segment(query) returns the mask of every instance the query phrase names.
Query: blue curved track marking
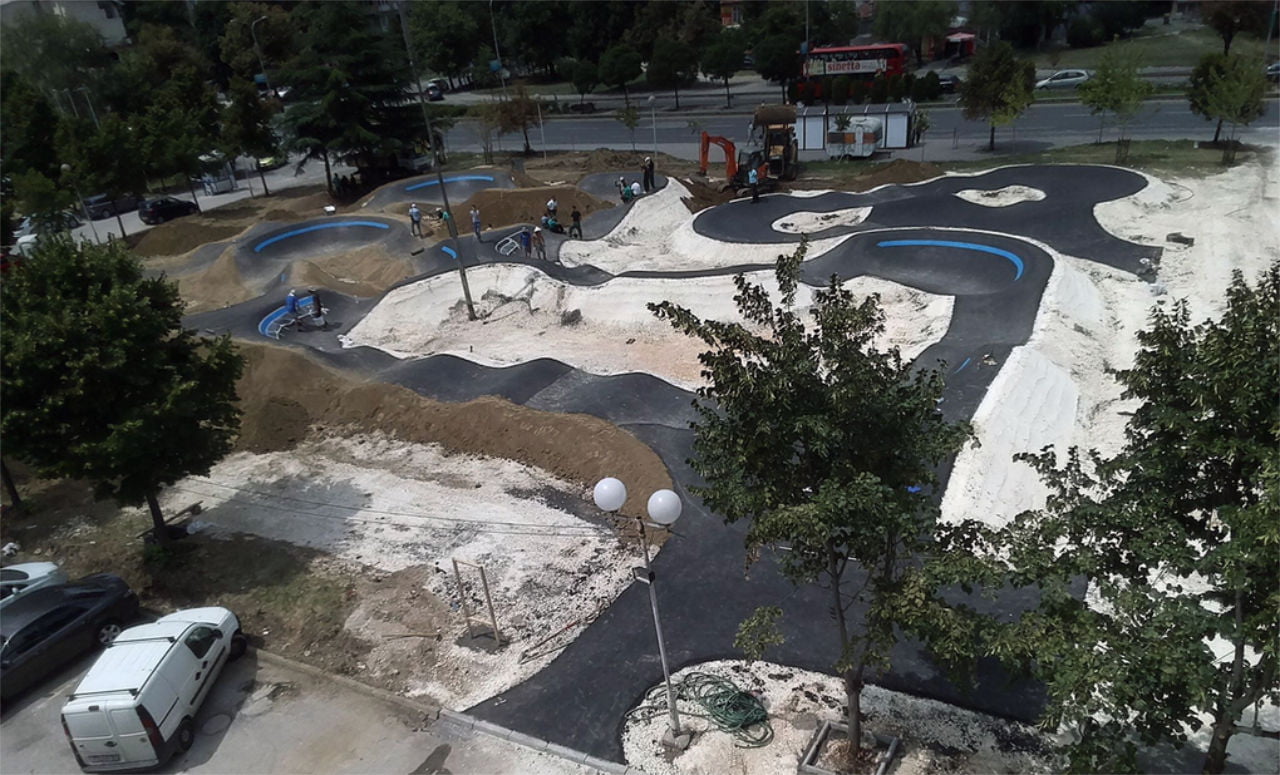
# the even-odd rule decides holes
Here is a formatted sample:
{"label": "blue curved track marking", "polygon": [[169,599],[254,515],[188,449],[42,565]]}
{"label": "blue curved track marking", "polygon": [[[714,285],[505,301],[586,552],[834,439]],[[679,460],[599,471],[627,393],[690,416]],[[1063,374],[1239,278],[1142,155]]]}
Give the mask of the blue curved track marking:
{"label": "blue curved track marking", "polygon": [[[483,181],[494,182],[493,176],[480,175],[463,175],[444,178],[444,182],[475,181]],[[404,190],[409,192],[424,188],[438,185],[440,181],[434,180],[430,180],[406,186]]]}
{"label": "blue curved track marking", "polygon": [[961,364],[953,373],[954,374],[964,370],[969,364],[970,366],[971,358],[967,356]]}
{"label": "blue curved track marking", "polygon": [[949,247],[988,253],[1002,257],[1012,262],[1016,269],[1015,281],[1022,277],[1024,270],[1024,263],[1020,257],[1009,251],[994,247],[975,243],[941,240],[893,240],[876,243],[878,247],[936,246],[943,247]]}
{"label": "blue curved track marking", "polygon": [[390,229],[389,225],[381,222],[369,221],[347,220],[349,221],[335,221],[316,224],[288,231],[266,239],[254,246],[254,253],[260,252],[267,247],[283,240],[299,235],[324,229],[354,227],[369,227],[386,230]]}
{"label": "blue curved track marking", "polygon": [[274,338],[269,332],[271,324],[276,322],[287,314],[287,308],[283,306],[270,313],[259,323],[258,330],[261,335],[270,338]]}
{"label": "blue curved track marking", "polygon": [[452,258],[457,261],[458,256],[456,252],[451,247],[447,246],[443,246],[442,250]]}

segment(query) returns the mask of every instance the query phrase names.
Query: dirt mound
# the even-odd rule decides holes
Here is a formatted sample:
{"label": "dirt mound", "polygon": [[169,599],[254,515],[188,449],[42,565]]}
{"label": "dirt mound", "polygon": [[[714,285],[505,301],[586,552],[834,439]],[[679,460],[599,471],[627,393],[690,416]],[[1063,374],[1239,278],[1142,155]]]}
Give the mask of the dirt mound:
{"label": "dirt mound", "polygon": [[416,273],[410,260],[391,256],[382,245],[372,245],[357,250],[294,263],[290,274],[292,284],[327,288],[349,295],[363,297],[378,296],[396,283]]}
{"label": "dirt mound", "polygon": [[[240,342],[239,346],[246,359],[246,370],[237,387],[244,413],[238,448],[259,453],[293,448],[315,427],[342,433],[379,431],[405,441],[438,444],[459,452],[511,459],[589,486],[608,474],[624,479],[633,493],[647,493],[672,486],[665,467],[654,452],[624,430],[592,416],[539,412],[492,396],[461,404],[437,402],[398,385],[361,381],[331,369],[301,353],[277,346]],[[641,515],[644,505],[637,494],[623,510],[632,515]]]}
{"label": "dirt mound", "polygon": [[911,161],[904,159],[897,159],[876,166],[869,171],[854,178],[844,187],[857,191],[863,191],[887,184],[903,184],[914,183],[935,178],[944,174],[944,169],[932,163]]}
{"label": "dirt mound", "polygon": [[144,258],[179,255],[187,253],[207,243],[230,239],[243,231],[246,225],[213,222],[213,220],[201,217],[190,217],[176,221],[172,221],[155,227],[141,234],[138,240],[133,247],[133,252]]}
{"label": "dirt mound", "polygon": [[723,184],[713,184],[700,180],[696,177],[680,178],[681,185],[682,183],[692,196],[681,198],[692,214],[708,208],[729,202],[737,196],[734,189],[721,190]]}
{"label": "dirt mound", "polygon": [[221,308],[253,298],[257,295],[246,286],[235,260],[236,247],[230,245],[215,262],[205,270],[177,279],[180,294],[187,303],[186,314],[192,314]]}
{"label": "dirt mound", "polygon": [[469,227],[469,211],[472,204],[479,208],[485,230],[517,223],[538,223],[544,213],[547,200],[553,196],[558,200],[559,219],[567,225],[569,221],[569,214],[576,205],[585,217],[593,212],[614,207],[613,203],[600,200],[573,186],[546,186],[538,188],[508,189],[486,189],[477,193],[464,203],[454,208],[459,215],[460,223],[465,222]]}
{"label": "dirt mound", "polygon": [[[582,163],[581,168],[585,174],[618,170],[634,170],[638,172],[646,156],[653,155],[642,152],[629,152],[600,149],[588,153]],[[654,159],[659,172],[663,169],[663,158]]]}

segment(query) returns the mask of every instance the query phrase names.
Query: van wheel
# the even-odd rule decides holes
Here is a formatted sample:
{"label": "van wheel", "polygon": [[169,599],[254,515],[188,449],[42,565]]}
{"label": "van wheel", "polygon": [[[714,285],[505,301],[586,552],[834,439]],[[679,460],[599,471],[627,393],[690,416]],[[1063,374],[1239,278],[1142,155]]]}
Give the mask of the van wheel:
{"label": "van wheel", "polygon": [[176,732],[176,740],[177,750],[184,753],[188,751],[192,746],[194,742],[194,725],[192,719],[189,717],[183,719]]}
{"label": "van wheel", "polygon": [[98,646],[105,647],[110,645],[122,631],[121,625],[117,622],[113,620],[109,620],[100,624],[95,632],[95,642]]}
{"label": "van wheel", "polygon": [[231,638],[230,642],[228,660],[233,661],[239,659],[246,653],[248,646],[248,641],[245,635],[241,631],[237,630]]}

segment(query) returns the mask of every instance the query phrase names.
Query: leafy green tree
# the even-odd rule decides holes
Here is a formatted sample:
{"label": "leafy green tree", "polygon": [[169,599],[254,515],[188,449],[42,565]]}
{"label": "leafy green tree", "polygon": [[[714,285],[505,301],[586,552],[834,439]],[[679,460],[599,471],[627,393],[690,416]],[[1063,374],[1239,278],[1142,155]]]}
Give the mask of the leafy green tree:
{"label": "leafy green tree", "polygon": [[784,34],[774,34],[762,39],[755,44],[753,51],[756,71],[765,79],[781,86],[783,93],[783,101],[786,101],[786,92],[788,84],[801,75],[803,63],[799,53],[799,41],[794,37]]}
{"label": "leafy green tree", "polygon": [[[692,466],[707,484],[693,491],[729,522],[747,520],[746,549],[752,559],[764,548],[788,547],[775,555],[782,573],[795,584],[818,584],[830,592],[840,656],[835,666],[843,680],[848,702],[849,739],[855,747],[862,740],[860,698],[868,673],[884,665],[911,612],[940,602],[932,595],[908,595],[920,573],[920,558],[930,543],[939,509],[928,491],[937,482],[936,465],[959,450],[970,434],[967,425],[947,423],[936,408],[944,387],[940,372],[904,362],[896,348],[880,351],[873,342],[885,329],[877,295],[858,302],[836,277],[815,294],[808,321],[796,310],[799,273],[808,244],[802,243],[792,256],[779,256],[775,273],[781,296],[775,305],[765,288],[736,275],[736,304],[745,324],[705,321],[667,301],[648,308],[684,334],[698,338],[710,348],[699,357],[710,384],[699,389]],[[737,642],[753,659],[780,636],[773,627],[783,611],[766,606],[741,625]],[[846,573],[854,563],[866,573],[866,583],[853,584]],[[852,622],[847,614],[854,603],[865,605],[864,621]]]}
{"label": "leafy green tree", "polygon": [[995,150],[995,128],[1012,123],[1032,103],[1035,80],[1035,69],[1032,63],[1018,60],[1011,45],[1001,42],[979,48],[970,66],[968,76],[960,85],[960,104],[966,119],[987,121],[990,127],[989,150]]}
{"label": "leafy green tree", "polygon": [[[1280,264],[1273,263],[1252,288],[1236,272],[1222,318],[1192,325],[1186,301],[1153,309],[1132,369],[1116,372],[1126,398],[1140,402],[1128,422],[1124,447],[1113,458],[1071,449],[1061,466],[1052,448],[1019,457],[1038,469],[1051,491],[1045,508],[1018,515],[1004,530],[980,530],[981,541],[961,541],[1000,570],[988,583],[1038,588],[1041,604],[1016,621],[987,629],[990,653],[1027,667],[1047,685],[1046,727],[1074,729],[1078,739],[1068,752],[1073,772],[1135,772],[1137,744],[1184,743],[1208,716],[1211,735],[1203,772],[1222,773],[1233,734],[1256,732],[1243,719],[1254,703],[1280,701],[1277,645],[1280,641],[1280,570],[1274,551],[1280,540],[1280,411],[1275,388],[1280,361]],[[973,582],[977,560],[970,553],[959,565],[962,579]],[[1090,584],[1084,599],[1072,592],[1081,578]]]}
{"label": "leafy green tree", "polygon": [[1127,131],[1129,124],[1141,109],[1145,99],[1154,92],[1154,85],[1140,76],[1140,60],[1129,45],[1113,45],[1104,52],[1094,76],[1079,86],[1078,92],[1081,103],[1089,107],[1094,114],[1111,113],[1119,125],[1120,131],[1116,149],[1115,164],[1122,164],[1127,161],[1129,145]]}
{"label": "leafy green tree", "polygon": [[294,56],[294,25],[288,13],[279,6],[256,2],[238,2],[226,4],[230,13],[218,42],[221,60],[229,67],[232,77],[254,82],[257,75],[262,73],[275,89],[286,85],[271,77],[274,69]]}
{"label": "leafy green tree", "polygon": [[0,72],[0,114],[3,118],[3,130],[0,134],[0,164],[8,175],[23,171],[35,171],[48,178],[56,178],[60,164],[55,146],[49,139],[56,134],[60,119],[50,102],[23,77],[13,71]]}
{"label": "leafy green tree", "polygon": [[3,25],[4,47],[0,56],[4,69],[12,69],[25,77],[35,88],[55,101],[68,99],[67,91],[84,87],[93,89],[112,60],[100,34],[89,24],[61,14],[31,11],[16,14],[16,18]]}
{"label": "leafy green tree", "polygon": [[570,79],[575,89],[580,94],[580,104],[584,103],[586,94],[590,93],[598,84],[600,80],[598,68],[594,63],[588,61],[574,60],[570,74]]}
{"label": "leafy green tree", "polygon": [[1229,55],[1232,42],[1241,33],[1264,34],[1268,23],[1275,23],[1272,19],[1272,7],[1268,3],[1249,0],[1204,0],[1201,4],[1201,15],[1204,20],[1221,38],[1224,44],[1223,55]]}
{"label": "leafy green tree", "polygon": [[923,65],[924,61],[923,43],[926,38],[936,38],[946,33],[957,12],[957,4],[951,0],[921,0],[910,2],[904,0],[882,1],[876,5],[875,28],[876,34],[882,40],[908,43],[915,50],[918,64]]}
{"label": "leafy green tree", "polygon": [[629,130],[633,153],[637,150],[636,146],[635,131],[639,123],[639,113],[637,109],[631,106],[628,106],[623,109],[616,112],[615,118]]}
{"label": "leafy green tree", "polygon": [[645,77],[652,88],[659,89],[673,89],[676,109],[679,109],[679,88],[681,84],[688,83],[697,75],[697,55],[696,50],[667,38],[661,38],[655,44]]}
{"label": "leafy green tree", "polygon": [[1221,62],[1221,68],[1210,73],[1206,90],[1204,108],[1209,117],[1229,125],[1229,137],[1223,149],[1223,165],[1234,162],[1236,150],[1236,127],[1250,124],[1265,113],[1265,97],[1267,84],[1264,73],[1257,63],[1240,55],[1229,55]]}
{"label": "leafy green tree", "polygon": [[45,477],[74,477],[93,483],[97,497],[112,497],[123,504],[148,504],[159,541],[168,540],[156,493],[186,475],[203,474],[230,449],[239,424],[235,387],[243,366],[228,337],[203,341],[181,327],[183,305],[175,285],[161,278],[148,278],[122,244],[77,246],[63,237],[40,245],[36,259],[5,279],[0,316],[0,422],[7,453],[35,467]]}
{"label": "leafy green tree", "polygon": [[505,31],[500,46],[506,57],[516,59],[527,66],[550,73],[556,60],[566,54],[568,50],[564,37],[560,32],[569,26],[571,4],[560,0],[543,0],[539,2],[520,2],[510,3],[498,18],[500,32]]}
{"label": "leafy green tree", "polygon": [[1210,98],[1215,83],[1220,79],[1226,68],[1227,54],[1209,53],[1202,56],[1189,78],[1187,92],[1191,111],[1209,121],[1217,120],[1213,141],[1214,145],[1219,142],[1224,121],[1210,112]]}
{"label": "leafy green tree", "polygon": [[739,30],[725,28],[703,51],[700,65],[702,73],[708,77],[719,79],[724,83],[726,98],[726,107],[732,107],[731,94],[729,90],[729,80],[742,68],[746,47],[745,39]]}
{"label": "leafy green tree", "polygon": [[464,5],[475,5],[455,2],[418,2],[409,5],[409,24],[412,42],[417,52],[417,60],[433,72],[447,78],[452,85],[468,71],[488,31]]}
{"label": "leafy green tree", "polygon": [[[230,103],[223,110],[221,119],[221,146],[232,159],[239,155],[246,155],[256,159],[266,156],[274,155],[279,152],[279,143],[272,126],[273,112],[269,103],[260,98],[256,88],[246,80],[233,78],[229,92]],[[261,165],[256,164],[265,196],[270,194]]]}
{"label": "leafy green tree", "polygon": [[[62,136],[61,148],[63,157],[71,169],[70,174],[78,181],[81,194],[90,191],[103,193],[113,200],[129,195],[138,195],[146,189],[146,174],[140,162],[142,155],[141,133],[116,114],[107,114],[96,129],[83,120]],[[121,214],[117,210],[116,217],[121,236],[126,234]]]}
{"label": "leafy green tree", "polygon": [[501,100],[497,105],[497,114],[500,130],[504,133],[520,131],[523,137],[523,153],[529,156],[532,152],[528,132],[529,128],[537,124],[540,114],[540,104],[531,97],[523,86],[519,86],[509,98]]}
{"label": "leafy green tree", "polygon": [[602,82],[610,86],[623,89],[626,106],[630,107],[628,84],[639,76],[642,71],[642,63],[640,54],[634,49],[625,44],[618,44],[608,49],[601,58],[599,65],[599,75]]}
{"label": "leafy green tree", "polygon": [[40,226],[40,233],[65,230],[65,226],[61,214],[66,210],[76,206],[75,199],[69,188],[58,185],[62,175],[51,178],[36,170],[14,172],[12,179],[13,185],[13,195],[21,204],[24,213],[32,217]]}

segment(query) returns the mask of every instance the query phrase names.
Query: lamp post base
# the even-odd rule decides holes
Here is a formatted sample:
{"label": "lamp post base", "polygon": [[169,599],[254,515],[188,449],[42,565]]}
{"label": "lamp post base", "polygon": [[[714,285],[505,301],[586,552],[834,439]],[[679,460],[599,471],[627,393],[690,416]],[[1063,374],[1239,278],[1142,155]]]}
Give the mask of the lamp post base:
{"label": "lamp post base", "polygon": [[670,726],[668,726],[661,741],[662,745],[667,748],[682,751],[688,749],[693,737],[693,733],[685,729],[678,735],[674,733]]}

